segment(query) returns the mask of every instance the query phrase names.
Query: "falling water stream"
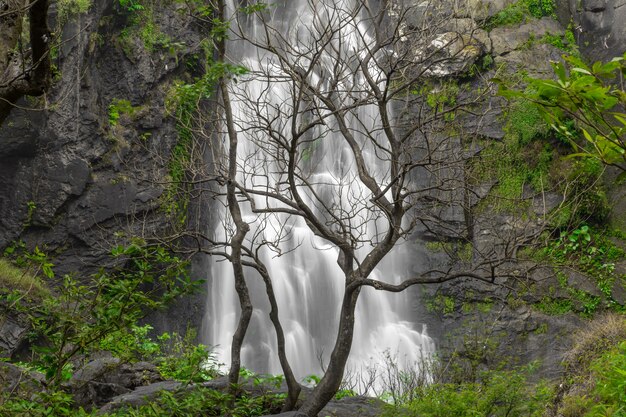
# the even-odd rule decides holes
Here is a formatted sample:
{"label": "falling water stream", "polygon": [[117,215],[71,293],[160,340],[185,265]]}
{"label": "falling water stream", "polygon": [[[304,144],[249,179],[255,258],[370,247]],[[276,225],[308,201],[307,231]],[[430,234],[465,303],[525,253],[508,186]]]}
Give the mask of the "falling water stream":
{"label": "falling water stream", "polygon": [[[343,295],[344,275],[337,263],[339,250],[311,232],[302,219],[283,215],[262,216],[253,214],[248,203],[242,205],[244,218],[252,227],[248,235],[274,242],[281,235],[280,254],[265,248],[262,252],[263,261],[268,266],[279,305],[281,321],[285,332],[287,354],[297,378],[322,373],[322,364],[327,364],[337,333],[339,310]],[[235,118],[239,131],[239,158],[242,171],[247,167],[255,172],[241,173],[237,181],[247,186],[266,187],[284,180],[275,160],[258,148],[259,143],[268,142],[262,129],[255,129],[255,113],[277,116],[285,104],[290,102],[292,82],[280,82],[281,70],[273,56],[241,40],[230,44],[230,59],[243,63],[252,72],[231,85]],[[358,302],[356,327],[348,367],[357,372],[380,365],[385,351],[405,366],[414,366],[432,354],[434,346],[423,325],[416,323],[409,293],[392,294],[365,288]],[[307,157],[302,159],[315,190],[332,206],[348,207],[353,212],[358,231],[368,240],[375,241],[386,227],[384,221],[372,217],[370,212],[358,209],[357,205],[370,200],[370,193],[358,179],[351,150],[329,123],[313,133],[320,138],[306,149]],[[230,262],[214,258],[209,265],[207,309],[202,328],[204,342],[215,347],[220,361],[226,364],[230,362],[230,346],[239,315],[239,306]],[[277,353],[275,332],[269,320],[269,307],[263,282],[255,271],[247,269],[247,279],[254,307],[254,312],[242,352],[243,365],[255,371],[265,373],[281,373]],[[285,0],[271,7],[272,25],[294,45],[310,45],[320,21],[332,19],[340,5],[349,11],[358,0],[328,1],[335,6],[332,12],[325,10],[325,0]],[[407,276],[410,262],[416,261],[410,245],[399,245],[379,265],[370,278],[388,282],[398,282]],[[343,54],[358,54],[367,40],[367,25],[357,17],[344,17],[340,35],[344,41]],[[378,157],[372,146],[363,144],[366,162],[379,181],[385,182],[388,168]],[[228,237],[228,211],[223,207],[211,228],[217,240]],[[360,108],[353,118],[355,130],[360,120],[375,127],[380,118],[373,106]],[[254,38],[262,30],[257,19],[247,17],[242,30]],[[314,72],[311,76],[315,82],[324,83],[324,73]],[[364,243],[357,253],[363,258],[372,247]],[[268,205],[266,199],[256,196],[257,207]],[[348,77],[359,83],[358,73]],[[257,75],[271,73],[273,77]]]}

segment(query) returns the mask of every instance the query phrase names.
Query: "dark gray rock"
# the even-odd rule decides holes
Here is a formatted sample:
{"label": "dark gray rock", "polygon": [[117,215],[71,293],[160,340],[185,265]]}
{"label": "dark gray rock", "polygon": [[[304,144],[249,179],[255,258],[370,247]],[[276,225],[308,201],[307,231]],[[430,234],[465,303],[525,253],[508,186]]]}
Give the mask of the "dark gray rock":
{"label": "dark gray rock", "polygon": [[495,15],[511,4],[515,3],[516,0],[468,0],[467,5],[464,9],[468,15],[477,20],[484,20]]}
{"label": "dark gray rock", "polygon": [[573,19],[576,38],[583,54],[591,60],[607,60],[613,57],[622,55],[626,50],[626,0],[558,0],[558,7],[559,18],[565,25]]}
{"label": "dark gray rock", "polygon": [[27,317],[23,314],[17,313],[11,307],[0,302],[0,357],[11,357],[26,341],[30,327],[30,323]]}
{"label": "dark gray rock", "polygon": [[485,47],[477,38],[453,32],[445,32],[436,36],[425,45],[418,44],[413,53],[418,63],[417,66],[424,69],[424,76],[439,78],[454,76],[459,76],[465,74],[469,69],[485,52]]}
{"label": "dark gray rock", "polygon": [[140,387],[131,392],[114,397],[112,400],[98,410],[98,414],[104,414],[112,412],[122,407],[139,407],[153,400],[163,391],[175,391],[181,388],[184,384],[174,381],[164,381]]}
{"label": "dark gray rock", "polygon": [[[96,0],[88,13],[81,15],[80,22],[72,22],[65,26],[62,36],[63,42],[56,60],[60,76],[46,97],[48,108],[41,111],[14,110],[0,128],[0,251],[13,241],[23,240],[31,249],[36,246],[48,253],[58,275],[73,273],[85,280],[101,267],[111,266],[113,262],[108,255],[114,245],[127,243],[129,237],[157,234],[168,228],[162,197],[169,171],[168,160],[178,138],[174,119],[166,114],[164,102],[175,79],[191,78],[185,62],[202,60],[201,41],[206,34],[187,13],[181,13],[182,4],[157,2],[153,7],[155,29],[176,44],[170,48],[150,47],[129,27],[128,18],[115,1]],[[128,100],[135,109],[133,115],[121,114],[116,127],[109,124],[109,106],[116,100]],[[177,309],[194,327],[203,315],[185,305]],[[170,320],[171,328],[161,326],[158,330],[186,331],[188,322]],[[119,36],[124,29],[129,36]],[[188,303],[203,304],[194,299]]]}
{"label": "dark gray rock", "polygon": [[140,362],[132,364],[122,363],[118,358],[110,357],[104,357],[92,361],[88,363],[73,375],[68,384],[69,389],[78,405],[89,408],[102,406],[114,397],[129,393],[138,387],[162,381],[160,374],[153,364],[145,362]]}
{"label": "dark gray rock", "polygon": [[[489,34],[492,43],[493,53],[496,55],[503,55],[518,49],[526,45],[530,39],[538,39],[547,34],[558,35],[563,34],[564,30],[558,21],[548,17],[536,20],[532,20],[525,24],[518,26],[507,26],[494,28]],[[528,60],[525,64],[528,66]],[[533,62],[533,65],[537,63]]]}
{"label": "dark gray rock", "polygon": [[342,417],[375,417],[380,416],[384,404],[381,400],[374,398],[356,396],[354,397],[345,397],[339,400],[330,401],[326,407],[319,413],[319,416]]}
{"label": "dark gray rock", "polygon": [[42,374],[34,372],[27,371],[10,363],[4,362],[0,362],[0,403],[5,395],[9,395],[14,399],[18,398],[29,399],[35,394],[43,391],[43,382],[44,378]]}

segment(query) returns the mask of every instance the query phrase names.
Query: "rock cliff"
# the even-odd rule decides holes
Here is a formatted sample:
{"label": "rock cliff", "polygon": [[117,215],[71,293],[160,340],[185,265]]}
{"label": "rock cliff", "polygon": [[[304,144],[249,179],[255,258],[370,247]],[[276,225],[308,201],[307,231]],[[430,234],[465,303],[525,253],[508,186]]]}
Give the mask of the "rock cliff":
{"label": "rock cliff", "polygon": [[[96,0],[88,13],[77,16],[63,27],[63,41],[54,60],[59,72],[53,89],[40,100],[22,100],[0,129],[0,249],[20,239],[51,254],[58,274],[77,272],[85,275],[111,262],[108,254],[112,246],[130,236],[154,236],[168,228],[170,220],[163,204],[170,173],[169,159],[178,139],[175,121],[166,111],[166,99],[176,80],[188,78],[196,71],[203,33],[179,3],[154,2],[143,30],[134,27],[132,10],[125,10],[114,0]],[[626,0],[564,0],[557,5],[561,24],[549,17],[525,19],[523,23],[490,27],[485,23],[515,2],[511,0],[473,0],[459,8],[458,1],[435,3],[427,1],[405,0],[414,7],[406,23],[415,27],[425,24],[424,15],[443,13],[448,22],[430,46],[443,42],[455,48],[445,52],[460,58],[454,67],[440,68],[430,76],[443,78],[460,77],[470,88],[486,88],[484,80],[504,74],[513,77],[522,70],[535,75],[550,75],[549,61],[559,59],[563,51],[546,39],[563,39],[570,18],[580,48],[594,60],[624,53],[626,42]],[[537,296],[528,295],[524,303],[512,301],[511,292],[517,283],[508,281],[496,289],[466,280],[435,288],[416,289],[416,314],[446,352],[483,349],[485,361],[495,361],[504,354],[520,358],[521,362],[544,359],[547,374],[557,371],[562,351],[568,347],[568,337],[580,319],[574,315],[551,317],[530,308]],[[468,195],[458,194],[456,208],[445,213],[447,221],[465,230],[477,245],[492,246],[503,233],[532,234],[534,225],[506,214],[492,214],[490,210],[467,210],[481,205],[480,198],[468,204]],[[484,118],[464,121],[483,140],[502,140],[506,131],[501,117],[507,104],[492,94],[482,107],[489,110]],[[201,301],[191,301],[190,306],[173,312],[181,324],[201,317]],[[424,259],[446,263],[435,251],[424,248],[423,243],[435,239],[425,235],[417,236]],[[547,194],[542,202],[529,196],[531,206],[543,205],[537,213],[559,203],[558,196]],[[492,183],[473,184],[475,196],[486,198]],[[450,36],[470,36],[470,43],[444,42]],[[540,284],[550,279],[535,271],[532,279]],[[436,240],[458,237],[441,235]]]}

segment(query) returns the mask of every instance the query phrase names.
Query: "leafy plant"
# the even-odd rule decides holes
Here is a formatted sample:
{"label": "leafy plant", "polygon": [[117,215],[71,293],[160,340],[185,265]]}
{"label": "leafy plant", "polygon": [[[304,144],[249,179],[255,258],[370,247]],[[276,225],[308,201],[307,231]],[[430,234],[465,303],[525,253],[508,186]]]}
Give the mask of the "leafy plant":
{"label": "leafy plant", "polygon": [[30,399],[25,399],[9,398],[0,404],[0,416],[15,417],[87,417],[93,414],[84,411],[81,407],[77,409],[73,407],[73,400],[71,395],[62,391],[44,391],[36,394]]}
{"label": "leafy plant", "polygon": [[[575,150],[571,157],[588,158],[595,158],[607,165],[614,166],[624,171],[618,180],[626,179],[626,114],[623,110],[626,105],[626,93],[620,81],[626,72],[626,54],[605,63],[597,62],[589,66],[576,56],[564,56],[564,62],[556,62],[552,64],[557,79],[528,78],[528,82],[532,89],[522,92],[511,90],[501,83],[500,93],[506,97],[523,97],[536,104],[549,124],[565,138]],[[581,135],[571,128],[572,119]]]}
{"label": "leafy plant", "polygon": [[548,16],[554,17],[556,8],[554,0],[520,0],[511,4],[486,21],[485,26],[486,30],[490,30],[496,27],[516,24],[520,24],[530,18],[540,18]]}
{"label": "leafy plant", "polygon": [[210,380],[218,375],[218,365],[212,351],[207,347],[201,344],[193,344],[197,334],[193,331],[188,331],[184,338],[177,334],[165,333],[158,337],[161,346],[160,350],[162,354],[157,360],[157,366],[162,376],[167,379],[172,379],[187,383],[194,382],[201,382]]}
{"label": "leafy plant", "polygon": [[115,99],[108,105],[108,114],[109,122],[110,126],[115,126],[118,124],[119,120],[122,115],[127,115],[132,117],[136,113],[137,108],[133,107],[129,100],[121,99]]}
{"label": "leafy plant", "polygon": [[64,276],[54,295],[44,298],[41,304],[34,307],[21,306],[22,310],[31,317],[34,333],[44,342],[37,347],[35,363],[43,369],[50,386],[56,387],[63,381],[65,369],[77,355],[88,353],[100,347],[110,334],[118,334],[125,329],[129,329],[150,310],[161,308],[178,296],[192,292],[199,286],[199,281],[191,281],[187,273],[187,263],[167,252],[163,247],[133,244],[124,247],[113,248],[112,255],[120,261],[120,266],[111,271],[100,270],[88,284],[82,284],[70,275]]}
{"label": "leafy plant", "polygon": [[157,400],[137,408],[124,408],[107,416],[114,417],[166,417],[175,416],[179,417],[216,416],[229,415],[235,417],[249,417],[275,413],[279,411],[284,396],[280,394],[268,394],[254,397],[245,393],[234,399],[229,394],[214,390],[203,388],[198,388],[174,393],[165,391],[161,393]]}
{"label": "leafy plant", "polygon": [[145,9],[140,0],[118,0],[121,7],[126,10],[130,12],[138,12]]}
{"label": "leafy plant", "polygon": [[[619,311],[623,310],[623,306],[613,299],[613,285],[618,278],[615,273],[615,262],[625,259],[626,253],[607,238],[605,234],[585,224],[573,230],[561,232],[559,238],[548,243],[545,248],[539,250],[537,254],[540,259],[546,259],[557,268],[557,274],[561,288],[565,289],[570,296],[570,300],[562,299],[556,299],[546,296],[535,307],[548,314],[561,314],[575,310],[573,301],[579,304],[580,314],[586,317],[592,316],[601,305],[604,299],[604,306]],[[600,297],[569,285],[566,273],[561,271],[562,268],[574,269],[584,274],[595,283],[603,297]]]}

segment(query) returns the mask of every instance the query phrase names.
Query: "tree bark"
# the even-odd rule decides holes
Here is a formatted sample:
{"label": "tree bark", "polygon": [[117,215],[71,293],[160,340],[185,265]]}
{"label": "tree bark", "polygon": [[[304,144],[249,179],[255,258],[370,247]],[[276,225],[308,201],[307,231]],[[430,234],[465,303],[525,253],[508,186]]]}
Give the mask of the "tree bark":
{"label": "tree bark", "polygon": [[296,404],[299,395],[301,391],[301,387],[294,375],[286,355],[285,337],[278,313],[278,306],[270,276],[265,266],[259,260],[255,259],[257,265],[257,269],[263,278],[271,308],[269,315],[276,332],[278,353],[279,359],[288,388],[288,395],[281,411],[285,412],[293,410]]}
{"label": "tree bark", "polygon": [[[229,374],[229,392],[233,397],[233,402],[238,389],[237,385],[241,366],[241,351],[244,339],[252,316],[253,308],[245,278],[242,260],[242,248],[245,237],[250,229],[249,225],[243,220],[237,196],[236,178],[237,174],[237,160],[238,136],[234,122],[226,77],[222,76],[219,81],[219,87],[224,106],[225,118],[229,143],[227,185],[227,204],[236,229],[235,233],[230,242],[231,252],[230,260],[233,267],[236,292],[237,292],[241,309],[241,313],[238,325],[233,337],[231,349],[231,364]],[[217,43],[218,60],[225,60],[225,40],[220,38]],[[225,9],[224,0],[219,0],[218,5],[218,19],[225,21]]]}
{"label": "tree bark", "polygon": [[360,290],[360,286],[352,290],[347,290],[344,296],[341,307],[339,328],[337,337],[326,372],[319,383],[300,409],[300,411],[311,417],[315,417],[322,409],[333,397],[340,387],[351,348],[354,333],[355,315],[355,310]]}
{"label": "tree bark", "polygon": [[241,350],[244,338],[252,315],[253,309],[245,278],[242,261],[242,246],[246,235],[250,228],[248,224],[243,220],[236,194],[237,150],[238,139],[233,121],[226,81],[222,79],[220,83],[222,98],[224,102],[229,140],[229,162],[227,190],[227,197],[228,207],[236,227],[236,231],[231,240],[231,262],[233,267],[236,291],[238,295],[241,310],[241,314],[237,328],[233,336],[231,351],[231,365],[229,373],[230,394],[236,394],[241,364]]}

